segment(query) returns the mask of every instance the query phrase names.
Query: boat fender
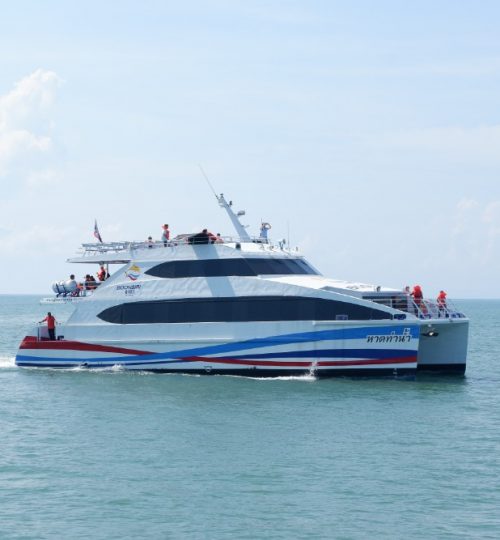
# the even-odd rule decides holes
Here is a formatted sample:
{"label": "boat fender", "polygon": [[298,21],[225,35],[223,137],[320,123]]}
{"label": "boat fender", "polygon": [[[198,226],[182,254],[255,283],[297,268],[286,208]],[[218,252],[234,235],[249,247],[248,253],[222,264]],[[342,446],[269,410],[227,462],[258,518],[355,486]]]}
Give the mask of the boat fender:
{"label": "boat fender", "polygon": [[68,292],[69,292],[66,286],[66,282],[62,280],[63,281],[54,282],[52,285],[52,290],[57,294],[64,294]]}
{"label": "boat fender", "polygon": [[74,292],[77,288],[77,284],[76,281],[72,280],[67,280],[64,284],[65,287],[67,292],[70,293]]}
{"label": "boat fender", "polygon": [[59,284],[58,282],[54,282],[51,287],[54,293],[59,294],[60,292],[64,292],[59,288]]}

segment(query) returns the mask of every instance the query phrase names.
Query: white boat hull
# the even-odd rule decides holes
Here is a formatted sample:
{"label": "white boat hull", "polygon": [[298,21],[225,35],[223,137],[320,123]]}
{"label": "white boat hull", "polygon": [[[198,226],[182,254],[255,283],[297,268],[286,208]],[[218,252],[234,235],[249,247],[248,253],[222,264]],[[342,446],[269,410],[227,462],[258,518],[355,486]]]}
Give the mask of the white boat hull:
{"label": "white boat hull", "polygon": [[466,369],[466,363],[468,340],[469,320],[464,318],[456,319],[452,318],[428,320],[421,328],[420,341],[418,355],[418,370],[423,371],[453,374],[464,374]]}
{"label": "white boat hull", "polygon": [[[69,335],[55,341],[33,335],[25,337],[15,360],[17,365],[23,367],[115,369],[202,374],[226,374],[259,377],[304,374],[313,374],[319,377],[344,376],[394,376],[414,374],[416,370],[420,328],[418,324],[387,321],[368,322],[364,324],[328,322],[317,323],[305,321],[301,323],[272,325],[273,333],[268,325],[258,324],[196,325],[200,331],[195,338],[193,325],[179,325],[176,332],[170,328],[156,334],[156,339],[139,335],[140,329],[134,334],[129,324],[125,340],[105,338],[102,328],[99,339],[92,339],[89,330],[87,339],[81,340],[82,329],[78,332],[69,327],[59,329],[58,334],[64,332]],[[232,330],[230,338],[216,335],[218,330],[226,335]],[[72,333],[79,336],[78,340],[70,338]]]}

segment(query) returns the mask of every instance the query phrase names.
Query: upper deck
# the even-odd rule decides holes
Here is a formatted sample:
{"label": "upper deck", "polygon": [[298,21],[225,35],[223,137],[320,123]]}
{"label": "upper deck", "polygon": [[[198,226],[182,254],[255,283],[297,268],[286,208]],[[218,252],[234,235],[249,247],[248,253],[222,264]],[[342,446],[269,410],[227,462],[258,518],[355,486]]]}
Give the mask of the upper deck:
{"label": "upper deck", "polygon": [[236,231],[236,236],[215,236],[205,230],[201,233],[181,234],[168,241],[138,241],[96,242],[83,244],[76,257],[69,258],[67,262],[84,264],[95,263],[103,265],[116,264],[145,263],[147,268],[151,263],[160,263],[156,271],[149,274],[161,277],[173,277],[260,276],[268,281],[280,281],[284,284],[335,293],[372,302],[425,319],[444,318],[465,318],[464,314],[450,304],[440,305],[429,299],[417,303],[405,291],[363,283],[329,279],[323,276],[305,259],[298,249],[291,250],[285,240],[274,242],[266,236],[271,226],[267,223],[262,223],[260,236],[250,236],[239,219],[245,212],[234,213],[231,201],[227,202],[222,194],[216,197],[220,206],[225,209]]}
{"label": "upper deck", "polygon": [[168,259],[180,251],[187,253],[192,252],[193,247],[209,246],[223,247],[248,253],[262,254],[266,252],[270,256],[279,254],[290,257],[302,257],[298,249],[292,250],[285,247],[285,240],[280,241],[276,244],[269,240],[258,237],[252,237],[248,240],[237,237],[227,236],[217,237],[217,240],[206,242],[191,241],[195,235],[191,234],[182,234],[167,242],[159,241],[121,241],[102,243],[84,243],[75,257],[66,260],[70,263],[80,263],[87,264],[91,263],[106,264],[126,264],[136,259],[147,258]]}

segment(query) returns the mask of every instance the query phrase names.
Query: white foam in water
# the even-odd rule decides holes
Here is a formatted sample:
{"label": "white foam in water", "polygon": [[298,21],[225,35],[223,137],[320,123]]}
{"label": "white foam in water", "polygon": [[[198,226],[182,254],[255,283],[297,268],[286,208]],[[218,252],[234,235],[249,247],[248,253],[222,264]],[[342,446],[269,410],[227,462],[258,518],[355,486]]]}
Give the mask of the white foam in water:
{"label": "white foam in water", "polygon": [[1,357],[0,355],[0,369],[10,369],[16,367],[15,364],[15,357]]}
{"label": "white foam in water", "polygon": [[288,376],[281,376],[270,378],[262,378],[258,380],[272,380],[277,381],[275,380],[284,381],[303,381],[308,382],[315,381],[317,380],[315,376],[311,373],[306,375]]}
{"label": "white foam in water", "polygon": [[267,377],[255,377],[239,375],[234,376],[228,375],[223,375],[229,377],[242,378],[246,379],[262,381],[299,381],[312,382],[317,380],[314,374],[310,373],[302,375],[285,376]]}
{"label": "white foam in water", "polygon": [[125,367],[121,364],[115,364],[111,367],[111,371],[117,372],[115,371],[121,372],[126,371]]}
{"label": "white foam in water", "polygon": [[83,367],[79,365],[71,368],[68,368],[64,369],[64,368],[61,370],[67,371],[71,371],[76,372],[85,371],[88,369],[84,367]]}
{"label": "white foam in water", "polygon": [[90,367],[90,369],[88,365],[77,365],[73,367],[64,369],[59,368],[60,371],[82,372],[91,373],[105,373],[122,372],[126,370],[121,364],[116,364],[111,366],[97,367]]}

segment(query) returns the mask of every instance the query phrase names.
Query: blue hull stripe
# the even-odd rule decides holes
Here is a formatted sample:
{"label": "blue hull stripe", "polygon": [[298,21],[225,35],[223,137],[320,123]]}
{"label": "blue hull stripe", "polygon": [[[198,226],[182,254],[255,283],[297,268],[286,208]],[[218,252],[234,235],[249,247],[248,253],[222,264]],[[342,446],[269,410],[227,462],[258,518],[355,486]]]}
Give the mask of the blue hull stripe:
{"label": "blue hull stripe", "polygon": [[[46,362],[54,362],[53,367],[75,366],[81,364],[91,364],[96,367],[103,366],[111,366],[117,364],[132,366],[163,364],[172,364],[193,363],[194,360],[181,358],[169,359],[149,359],[145,356],[141,356],[139,361],[135,356],[132,361],[125,357],[89,358],[76,358],[70,359],[64,358],[40,357],[25,355],[18,355],[16,359],[17,365],[26,367],[39,365]],[[394,358],[410,356],[416,356],[417,351],[404,350],[400,351],[377,349],[379,350],[361,350],[318,351],[295,351],[287,353],[270,353],[267,355],[251,355],[231,356],[233,360],[244,359],[263,359],[282,358],[286,359],[299,358],[341,358],[350,359],[354,358],[365,359],[371,359]],[[199,361],[204,361],[208,363],[217,363],[217,359],[224,360],[226,357],[201,357]]]}
{"label": "blue hull stripe", "polygon": [[[350,358],[374,359],[383,358],[394,358],[408,356],[416,353],[416,351],[410,351],[406,349],[397,350],[365,349],[336,349],[332,350],[319,350],[297,351],[269,353],[241,355],[232,355],[231,358],[236,360],[241,359],[262,359],[285,358]],[[210,359],[215,359],[218,357],[213,357]]]}
{"label": "blue hull stripe", "polygon": [[[390,336],[394,332],[400,337],[405,329],[412,338],[418,339],[420,330],[418,325],[398,325],[390,326],[366,327],[287,334],[249,340],[245,341],[180,350],[141,355],[141,361],[137,361],[137,355],[109,357],[79,358],[56,358],[17,354],[16,359],[17,365],[36,365],[40,362],[54,361],[63,363],[70,366],[83,363],[107,365],[119,364],[136,365],[164,363],[176,363],[183,362],[182,357],[204,356],[281,345],[335,340],[362,339],[368,336]],[[383,349],[377,350],[379,355],[389,357],[394,349]],[[297,352],[293,353],[282,353],[289,357],[293,357]],[[348,349],[343,349],[343,357],[348,353]],[[413,352],[405,350],[405,355]],[[213,357],[212,362],[217,360]],[[359,357],[363,358],[364,353]]]}

